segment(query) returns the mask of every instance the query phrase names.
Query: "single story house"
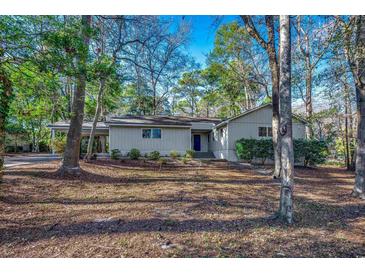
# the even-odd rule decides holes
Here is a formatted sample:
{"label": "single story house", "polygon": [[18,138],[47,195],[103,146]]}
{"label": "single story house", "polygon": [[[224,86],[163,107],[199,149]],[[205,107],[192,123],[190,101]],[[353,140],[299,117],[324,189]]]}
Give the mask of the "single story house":
{"label": "single story house", "polygon": [[[169,155],[171,151],[176,151],[182,154],[191,149],[195,150],[197,154],[203,157],[214,157],[220,159],[226,159],[230,161],[236,161],[237,157],[235,151],[235,143],[238,139],[245,138],[251,138],[258,139],[272,136],[272,104],[266,104],[247,111],[234,117],[224,120],[213,118],[207,118],[172,116],[135,116],[129,115],[117,117],[112,117],[103,122],[98,122],[96,130],[96,136],[103,144],[100,152],[106,152],[105,144],[108,143],[109,150],[118,149],[124,156],[133,148],[139,149],[143,155],[153,151],[159,151],[161,155]],[[297,139],[305,138],[305,121],[293,114],[293,138]],[[69,125],[67,122],[59,122],[49,126],[54,137],[56,131],[60,131],[67,132]],[[91,122],[84,122],[82,130],[82,136],[88,136],[91,128]]]}

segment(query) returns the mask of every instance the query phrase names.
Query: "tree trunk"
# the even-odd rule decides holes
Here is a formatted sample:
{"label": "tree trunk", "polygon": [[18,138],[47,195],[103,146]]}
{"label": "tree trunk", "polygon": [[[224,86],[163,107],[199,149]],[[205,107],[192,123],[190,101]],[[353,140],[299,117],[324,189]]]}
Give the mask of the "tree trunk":
{"label": "tree trunk", "polygon": [[85,156],[86,161],[90,161],[92,156],[92,152],[94,139],[97,123],[98,122],[101,110],[102,100],[104,92],[105,86],[105,79],[102,78],[100,81],[99,92],[98,92],[96,109],[90,134],[87,148],[87,152]]}
{"label": "tree trunk", "polygon": [[17,149],[18,142],[17,141],[18,136],[16,133],[14,137],[15,137],[14,144],[15,142],[15,146],[14,151],[16,154],[18,152]]}
{"label": "tree trunk", "polygon": [[353,134],[353,122],[352,113],[351,100],[350,91],[348,86],[345,82],[344,85],[344,95],[345,117],[345,122],[346,152],[347,156],[346,161],[347,170],[350,170],[355,171],[355,167],[354,154],[355,150],[351,144],[354,137]]}
{"label": "tree trunk", "polygon": [[82,16],[82,26],[81,33],[83,40],[84,52],[80,52],[77,59],[78,71],[77,79],[76,88],[72,105],[72,109],[70,125],[68,132],[65,150],[62,165],[60,168],[60,172],[63,173],[76,174],[80,172],[79,161],[80,147],[82,126],[84,113],[85,94],[86,78],[86,68],[88,55],[89,41],[89,29],[91,26],[91,16]]}
{"label": "tree trunk", "polygon": [[347,100],[348,100],[347,96],[345,96],[345,145],[346,155],[345,160],[346,158],[346,164],[347,170],[351,170],[350,161],[350,156],[349,139],[348,121],[348,104]]}
{"label": "tree trunk", "polygon": [[[357,141],[356,154],[355,171],[356,176],[355,179],[355,185],[353,193],[354,195],[365,199],[365,87],[363,83],[361,90],[358,86],[356,89],[357,97],[357,114],[358,118]],[[365,69],[363,66],[362,70],[363,76],[365,72]]]}
{"label": "tree trunk", "polygon": [[4,165],[5,145],[5,126],[10,104],[12,93],[12,84],[5,70],[0,65],[0,182],[2,181]]}
{"label": "tree trunk", "polygon": [[354,197],[359,197],[365,200],[365,16],[358,16],[356,19],[356,25],[357,29],[356,34],[356,58],[355,62],[350,62],[354,64],[351,68],[355,81],[356,94],[357,120],[357,145],[356,150],[355,175],[355,185],[352,193]]}
{"label": "tree trunk", "polygon": [[274,152],[274,158],[275,166],[273,176],[275,178],[279,178],[281,173],[281,143],[279,129],[280,116],[279,111],[279,67],[276,54],[275,45],[275,34],[274,17],[271,15],[265,15],[265,21],[268,34],[268,38],[267,43],[263,38],[258,31],[257,31],[251,18],[251,16],[240,15],[245,24],[246,29],[250,36],[254,38],[268,54],[272,83],[272,103],[273,109],[272,124],[272,128]]}
{"label": "tree trunk", "polygon": [[281,174],[281,138],[279,130],[280,117],[279,108],[280,101],[279,96],[279,74],[277,65],[275,65],[271,66],[276,69],[272,72],[272,85],[273,83],[272,92],[272,104],[273,108],[272,125],[272,135],[274,150],[274,161],[275,163],[273,177],[276,178],[280,178]]}
{"label": "tree trunk", "polygon": [[280,85],[280,124],[281,146],[281,157],[282,171],[281,186],[280,199],[279,216],[287,222],[292,224],[293,218],[293,201],[292,201],[294,177],[294,157],[292,135],[292,120],[291,97],[291,50],[290,27],[290,16],[280,16]]}
{"label": "tree trunk", "polygon": [[311,126],[311,118],[313,113],[312,102],[312,71],[310,65],[310,60],[308,55],[306,58],[307,59],[308,58],[307,62],[308,62],[307,68],[306,83],[306,100],[305,104],[306,110],[306,117],[309,122],[310,125],[307,125],[306,128],[306,138],[308,139],[312,139],[313,135]]}
{"label": "tree trunk", "polygon": [[[4,165],[5,145],[5,123],[6,117],[1,111],[0,116],[0,182],[2,182],[3,173]],[[2,101],[4,101],[2,97]]]}
{"label": "tree trunk", "polygon": [[279,83],[279,74],[280,76],[279,66],[275,49],[275,32],[273,20],[273,16],[265,16],[267,27],[271,37],[268,43],[269,44],[268,51],[272,82],[272,106],[273,110],[272,123],[272,135],[274,150],[274,161],[275,163],[273,177],[276,178],[280,178],[281,174],[281,140],[279,131],[280,117],[279,106],[280,108]]}

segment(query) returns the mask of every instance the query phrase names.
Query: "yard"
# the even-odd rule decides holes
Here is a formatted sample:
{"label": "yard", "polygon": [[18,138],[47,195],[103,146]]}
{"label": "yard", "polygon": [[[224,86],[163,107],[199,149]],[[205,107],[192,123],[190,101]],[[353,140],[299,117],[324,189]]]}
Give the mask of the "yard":
{"label": "yard", "polygon": [[158,165],[150,162],[116,161],[99,160],[91,163],[82,163],[83,174],[78,178],[61,179],[56,172],[58,161],[9,168],[0,187],[0,257],[7,257],[365,257],[365,202],[350,197],[354,175],[340,168],[324,167],[313,169],[296,169],[295,188],[295,222],[291,227],[269,218],[278,207],[279,183],[268,176],[250,168],[239,168],[220,161],[184,163],[171,162],[159,169]]}

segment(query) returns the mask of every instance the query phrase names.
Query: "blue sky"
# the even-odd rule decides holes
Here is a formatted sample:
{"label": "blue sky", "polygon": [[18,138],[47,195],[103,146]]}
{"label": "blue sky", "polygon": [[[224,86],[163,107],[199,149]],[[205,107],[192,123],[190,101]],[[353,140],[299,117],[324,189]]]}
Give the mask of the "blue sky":
{"label": "blue sky", "polygon": [[184,20],[191,22],[191,39],[187,49],[190,55],[194,57],[196,61],[200,63],[204,68],[205,64],[206,55],[213,49],[215,33],[218,27],[216,23],[218,19],[220,24],[231,22],[238,19],[238,16],[224,16],[220,17],[214,16],[202,16],[198,15],[194,16],[191,15],[187,16],[163,16],[166,17],[172,17],[174,21],[178,22]]}

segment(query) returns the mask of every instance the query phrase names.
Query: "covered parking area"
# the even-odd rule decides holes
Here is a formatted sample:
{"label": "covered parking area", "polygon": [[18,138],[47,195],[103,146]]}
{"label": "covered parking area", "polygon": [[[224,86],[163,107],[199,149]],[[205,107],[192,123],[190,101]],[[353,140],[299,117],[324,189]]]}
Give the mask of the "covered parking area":
{"label": "covered parking area", "polygon": [[[93,153],[100,155],[104,155],[108,154],[109,148],[109,129],[107,125],[103,122],[98,122],[96,128],[94,140]],[[66,121],[60,121],[62,122],[57,122],[53,124],[47,125],[51,130],[51,140],[53,144],[58,135],[66,135],[69,129],[70,123]],[[85,121],[82,126],[81,150],[80,153],[83,154],[83,148],[86,148],[89,138],[92,126],[92,121]],[[52,145],[52,154],[56,153]]]}

